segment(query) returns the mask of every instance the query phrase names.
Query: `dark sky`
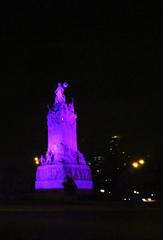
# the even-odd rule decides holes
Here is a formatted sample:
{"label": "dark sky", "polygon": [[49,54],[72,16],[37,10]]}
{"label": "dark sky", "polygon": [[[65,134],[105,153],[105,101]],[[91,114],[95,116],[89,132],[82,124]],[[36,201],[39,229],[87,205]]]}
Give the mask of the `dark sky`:
{"label": "dark sky", "polygon": [[114,1],[107,6],[73,4],[70,0],[68,5],[55,4],[51,1],[45,1],[41,4],[33,0],[33,4],[11,5],[3,5],[0,9],[0,81],[1,123],[0,128],[1,134],[0,157],[1,164],[9,165],[15,163],[23,166],[32,164],[33,157],[38,154],[45,153],[47,144],[47,134],[46,123],[47,105],[53,105],[53,91],[56,87],[58,81],[66,81],[70,84],[67,93],[68,97],[74,97],[76,110],[78,114],[78,143],[84,153],[89,154],[104,146],[112,134],[120,134],[126,139],[129,151],[140,154],[151,154],[156,160],[161,161],[163,128],[163,93],[163,17],[159,6],[152,6],[141,3],[134,4]]}

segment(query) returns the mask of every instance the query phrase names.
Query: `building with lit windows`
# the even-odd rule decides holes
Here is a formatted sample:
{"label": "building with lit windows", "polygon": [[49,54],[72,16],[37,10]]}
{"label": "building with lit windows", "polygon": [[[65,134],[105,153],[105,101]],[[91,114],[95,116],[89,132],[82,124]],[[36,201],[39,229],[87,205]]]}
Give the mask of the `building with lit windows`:
{"label": "building with lit windows", "polygon": [[91,165],[95,187],[96,190],[100,192],[102,189],[105,192],[110,194],[116,186],[119,179],[128,165],[130,160],[130,156],[128,156],[127,151],[124,150],[124,142],[122,137],[117,135],[113,135],[108,141],[108,143],[104,150],[100,153],[95,155],[92,160]]}

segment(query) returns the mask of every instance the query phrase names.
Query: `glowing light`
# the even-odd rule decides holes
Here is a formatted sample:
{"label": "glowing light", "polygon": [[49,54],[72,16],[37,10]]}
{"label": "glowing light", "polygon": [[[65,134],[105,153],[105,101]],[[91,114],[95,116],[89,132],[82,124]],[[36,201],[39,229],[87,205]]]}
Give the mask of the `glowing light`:
{"label": "glowing light", "polygon": [[147,198],[142,198],[142,201],[145,202],[156,202],[156,200],[154,199],[149,198],[145,199]]}
{"label": "glowing light", "polygon": [[143,165],[145,162],[143,159],[140,159],[139,162],[139,164]]}
{"label": "glowing light", "polygon": [[121,137],[117,135],[115,135],[111,137],[113,138],[111,139],[116,139]]}
{"label": "glowing light", "polygon": [[132,165],[134,168],[138,168],[139,166],[140,165],[136,162],[133,162]]}
{"label": "glowing light", "polygon": [[101,194],[102,193],[105,193],[105,189],[100,189]]}
{"label": "glowing light", "polygon": [[134,194],[136,194],[138,192],[134,190]]}
{"label": "glowing light", "polygon": [[36,157],[34,159],[36,165],[39,165],[40,163],[39,159],[40,158]]}

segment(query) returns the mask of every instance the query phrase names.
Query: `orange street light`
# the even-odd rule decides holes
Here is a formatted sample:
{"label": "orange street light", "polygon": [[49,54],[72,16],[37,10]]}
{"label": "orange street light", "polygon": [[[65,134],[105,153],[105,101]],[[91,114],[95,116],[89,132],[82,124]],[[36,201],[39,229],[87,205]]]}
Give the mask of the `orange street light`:
{"label": "orange street light", "polygon": [[134,168],[138,168],[139,166],[140,165],[136,162],[133,162],[132,165]]}
{"label": "orange street light", "polygon": [[35,160],[35,164],[38,165],[40,164],[39,159],[40,158],[36,157],[33,159]]}
{"label": "orange street light", "polygon": [[144,159],[141,159],[137,162],[139,162],[139,164],[143,165],[145,163]]}

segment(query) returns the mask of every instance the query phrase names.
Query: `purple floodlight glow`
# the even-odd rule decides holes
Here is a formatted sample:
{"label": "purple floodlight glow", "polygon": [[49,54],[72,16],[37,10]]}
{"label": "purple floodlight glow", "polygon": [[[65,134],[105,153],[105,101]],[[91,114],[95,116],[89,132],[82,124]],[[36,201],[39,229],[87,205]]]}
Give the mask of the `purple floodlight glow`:
{"label": "purple floodlight glow", "polygon": [[64,89],[68,87],[68,83],[58,83],[58,87],[55,91],[55,99],[53,108],[49,110],[47,115],[48,137],[48,148],[45,157],[41,155],[40,160],[41,166],[37,167],[36,178],[35,186],[36,190],[41,189],[63,189],[63,183],[68,175],[72,178],[76,184],[78,189],[84,189],[89,190],[93,189],[92,177],[90,169],[86,162],[84,155],[79,151],[77,145],[76,122],[77,115],[74,112],[74,106],[73,101],[69,104],[66,103],[66,98],[64,94]]}

